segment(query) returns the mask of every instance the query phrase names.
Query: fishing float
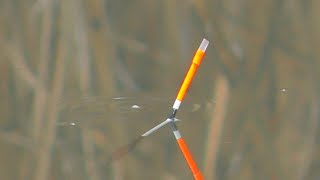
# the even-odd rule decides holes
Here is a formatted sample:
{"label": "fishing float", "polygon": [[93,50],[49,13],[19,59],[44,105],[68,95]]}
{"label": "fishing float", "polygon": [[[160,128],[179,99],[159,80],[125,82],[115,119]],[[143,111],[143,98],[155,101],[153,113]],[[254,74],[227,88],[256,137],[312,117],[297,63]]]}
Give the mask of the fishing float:
{"label": "fishing float", "polygon": [[195,75],[195,74],[203,59],[207,48],[209,44],[209,40],[203,39],[198,49],[195,54],[190,67],[178,92],[177,96],[172,108],[172,112],[166,120],[139,136],[133,141],[125,146],[121,147],[113,153],[110,160],[112,161],[116,160],[120,158],[135,148],[138,143],[145,138],[167,124],[170,124],[170,126],[182,153],[193,175],[194,179],[199,180],[204,180],[200,170],[198,168],[196,162],[195,162],[189,149],[176,124],[177,120],[176,115],[181,104],[184,99],[189,88]]}

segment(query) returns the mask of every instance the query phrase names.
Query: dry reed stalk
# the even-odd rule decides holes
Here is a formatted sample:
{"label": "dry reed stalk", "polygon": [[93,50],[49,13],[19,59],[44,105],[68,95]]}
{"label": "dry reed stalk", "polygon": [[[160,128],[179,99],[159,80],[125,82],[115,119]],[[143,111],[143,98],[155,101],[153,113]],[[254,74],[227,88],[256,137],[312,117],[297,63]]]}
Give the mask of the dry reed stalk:
{"label": "dry reed stalk", "polygon": [[[36,145],[40,140],[41,132],[43,125],[43,118],[45,114],[45,109],[47,102],[46,83],[48,75],[48,62],[50,58],[49,56],[50,40],[52,34],[51,29],[52,31],[52,17],[53,9],[51,0],[49,0],[47,6],[43,7],[44,8],[43,12],[43,16],[41,30],[40,44],[39,46],[40,50],[38,62],[39,62],[38,68],[38,72],[37,83],[41,85],[34,87],[35,95],[33,104],[32,121],[32,125],[31,136]],[[20,175],[20,179],[24,179],[28,174],[30,169],[29,165],[30,157],[29,155],[25,154],[22,162],[22,166]]]}
{"label": "dry reed stalk", "polygon": [[205,149],[204,176],[208,179],[216,179],[215,174],[215,169],[216,169],[215,165],[217,157],[217,153],[219,148],[220,140],[223,128],[224,121],[227,109],[227,107],[229,96],[229,86],[227,81],[223,75],[219,75],[217,79],[215,90],[215,107],[212,111],[211,120],[208,124],[208,127],[207,146]]}
{"label": "dry reed stalk", "polygon": [[[113,77],[114,61],[116,60],[115,49],[114,43],[111,43],[112,37],[112,31],[111,26],[108,21],[108,17],[105,16],[105,11],[107,4],[102,0],[93,0],[85,2],[85,6],[87,9],[87,15],[86,19],[89,21],[91,25],[88,29],[88,37],[90,46],[93,53],[94,67],[96,69],[98,86],[103,94],[111,94],[114,92],[113,83]],[[113,169],[114,179],[119,180],[123,179],[123,174],[122,170],[123,168],[121,164],[114,164]],[[118,124],[118,127],[115,127],[115,132],[120,136],[116,136],[120,142],[125,142],[126,136],[124,136],[124,130],[125,124]]]}
{"label": "dry reed stalk", "polygon": [[297,164],[299,164],[297,172],[297,176],[296,176],[298,180],[302,180],[307,178],[309,173],[310,167],[313,161],[313,152],[315,151],[316,147],[317,140],[316,140],[318,132],[318,127],[319,123],[318,120],[318,116],[319,112],[318,111],[319,107],[317,102],[314,101],[316,100],[312,100],[310,112],[310,116],[309,129],[306,136],[305,135],[306,139],[303,145],[305,150],[304,150],[299,159],[300,163]]}
{"label": "dry reed stalk", "polygon": [[320,15],[319,9],[320,7],[320,1],[313,0],[312,3],[310,14],[311,18],[309,19],[310,21],[310,29],[311,33],[310,33],[312,37],[311,39],[312,47],[311,47],[315,56],[319,58],[320,56],[320,51],[318,51],[318,47],[320,47],[320,34],[319,36],[320,29],[320,25],[319,18],[318,18]]}
{"label": "dry reed stalk", "polygon": [[[90,86],[91,73],[90,70],[89,55],[88,36],[87,26],[85,26],[85,21],[83,13],[84,11],[82,4],[74,0],[72,1],[74,12],[75,29],[74,27],[75,34],[75,39],[77,48],[78,50],[76,60],[79,67],[79,82],[81,93],[87,95],[91,95]],[[97,162],[95,158],[94,140],[90,129],[81,129],[82,139],[82,143],[84,158],[84,165],[86,170],[86,174],[89,180],[97,180],[101,179],[98,170],[97,166]]]}
{"label": "dry reed stalk", "polygon": [[110,86],[112,83],[112,68],[113,62],[116,58],[115,53],[115,48],[113,43],[111,43],[111,36],[110,25],[107,20],[108,19],[105,15],[106,4],[101,0],[93,0],[84,3],[87,8],[87,15],[86,19],[90,22],[91,26],[88,30],[89,43],[93,52],[93,59],[96,61],[95,66],[98,80],[99,86],[104,94],[111,94],[112,92]]}
{"label": "dry reed stalk", "polygon": [[[26,82],[30,87],[36,91],[37,88],[39,90],[37,91],[45,92],[41,89],[43,89],[43,85],[42,84],[38,79],[31,71],[27,65],[25,63],[26,61],[18,50],[9,44],[9,42],[4,43],[4,41],[0,42],[0,46],[5,50],[4,52],[8,53],[8,55],[12,64],[13,68],[17,75],[21,78],[22,82]],[[25,179],[25,177],[28,177],[29,169],[30,156],[29,152],[26,152],[23,157],[20,173],[20,178],[18,179]],[[43,103],[41,107],[45,107]],[[35,142],[35,138],[31,141]],[[33,127],[33,124],[32,126],[29,127]],[[38,110],[40,113],[39,109]]]}
{"label": "dry reed stalk", "polygon": [[[28,11],[24,3],[25,2],[16,2],[17,4],[13,3],[9,3],[5,4],[7,6],[6,9],[9,12],[8,17],[14,18],[9,25],[4,27],[11,28],[12,34],[11,32],[12,37],[8,37],[7,35],[3,35],[3,39],[0,39],[0,43],[3,48],[2,48],[7,56],[8,56],[13,67],[14,73],[17,74],[18,80],[19,78],[23,81],[16,81],[19,82],[18,89],[24,93],[25,93],[25,89],[21,87],[20,82],[24,82],[29,86],[31,90],[42,89],[43,87],[36,76],[32,73],[31,69],[26,64],[27,61],[24,56],[26,51],[28,52],[27,48],[25,44],[30,45],[28,41],[24,38],[29,35],[25,30],[27,22],[27,13]],[[30,151],[24,151],[22,157],[22,159],[18,176],[21,176],[17,179],[24,179],[29,176],[30,160],[30,155]],[[30,122],[30,126],[27,126],[26,130],[30,132],[29,128],[34,127]],[[18,10],[18,13],[13,10]],[[3,40],[6,38],[9,40]]]}
{"label": "dry reed stalk", "polygon": [[20,78],[21,78],[22,82],[26,82],[31,88],[39,88],[43,86],[38,82],[38,80],[34,74],[33,74],[29,68],[25,63],[25,59],[24,58],[18,50],[8,42],[6,42],[2,39],[0,39],[0,46],[3,50],[2,52],[6,53],[13,67],[13,69]]}
{"label": "dry reed stalk", "polygon": [[209,4],[204,0],[198,0],[196,1],[190,1],[190,4],[194,7],[196,12],[203,22],[207,22],[209,18],[210,17],[208,11],[210,9],[206,7],[211,7],[207,5]]}
{"label": "dry reed stalk", "polygon": [[79,81],[81,93],[85,94],[86,95],[91,93],[90,90],[90,81],[92,77],[91,76],[89,58],[89,52],[90,52],[88,36],[88,28],[86,25],[87,20],[86,22],[85,16],[83,12],[85,12],[85,10],[82,3],[78,2],[77,0],[73,0],[72,3],[73,8],[75,12],[74,12],[73,16],[74,16],[73,20],[75,21],[75,25],[73,29],[75,36],[74,34],[74,38],[76,49],[79,51],[76,51],[76,55],[75,62],[79,69]]}
{"label": "dry reed stalk", "polygon": [[84,153],[84,157],[86,172],[88,179],[93,180],[97,180],[101,179],[97,170],[100,168],[97,168],[97,163],[95,159],[95,151],[93,141],[94,143],[93,137],[91,132],[90,134],[90,130],[83,129],[81,132],[82,136],[82,144]]}
{"label": "dry reed stalk", "polygon": [[[46,88],[46,83],[48,76],[48,62],[50,58],[49,54],[50,48],[50,41],[52,34],[52,27],[53,9],[52,0],[48,0],[46,5],[44,8],[43,13],[41,30],[39,58],[38,75],[38,81]],[[47,96],[45,88],[35,88],[35,95],[33,109],[33,126],[32,137],[36,143],[38,143],[43,125],[43,121],[44,113],[47,102]]]}
{"label": "dry reed stalk", "polygon": [[[318,114],[319,114],[318,110],[319,104],[313,99],[317,98],[317,93],[307,93],[311,95],[307,98],[301,101],[310,101],[310,110],[309,114],[301,116],[308,117],[307,121],[303,120],[307,127],[307,131],[301,139],[303,141],[300,146],[302,150],[296,160],[296,169],[294,177],[298,180],[300,180],[308,178],[309,169],[313,161],[313,153],[316,147],[316,139],[318,132]],[[286,4],[287,8],[284,8],[286,14],[290,15],[292,22],[292,26],[296,35],[295,43],[299,44],[298,49],[301,51],[306,51],[308,55],[308,51],[312,49],[312,42],[315,37],[310,33],[312,31],[308,25],[307,15],[305,15],[305,11],[301,5],[297,2],[293,1],[287,1]],[[307,85],[303,87],[305,92],[308,92]],[[308,85],[312,84],[314,82],[309,82]],[[309,81],[306,78],[304,81],[305,82]],[[319,22],[315,23],[319,25]],[[294,73],[290,73],[291,76]],[[315,86],[313,88],[317,89]]]}
{"label": "dry reed stalk", "polygon": [[[177,14],[178,15],[177,9],[180,9],[177,7],[185,6],[184,3],[180,3],[175,1],[167,0],[165,2],[164,0],[165,11],[166,9],[165,18],[165,22],[164,26],[166,27],[166,37],[168,37],[168,42],[167,42],[170,47],[167,49],[170,50],[171,58],[174,59],[182,59],[181,56],[181,49],[178,49],[182,46],[179,46],[180,39],[179,36],[181,35],[179,30],[179,26],[183,23],[181,22],[179,22],[178,18]],[[182,9],[185,10],[185,8]]]}
{"label": "dry reed stalk", "polygon": [[59,110],[57,105],[61,96],[63,88],[64,69],[67,49],[65,42],[62,35],[61,36],[57,46],[57,53],[55,73],[53,79],[53,83],[49,98],[48,99],[48,111],[47,122],[46,127],[44,127],[43,135],[41,140],[39,150],[37,154],[37,160],[35,176],[34,180],[41,180],[48,179],[49,171],[51,163],[53,145],[55,141],[56,135],[56,127],[57,121],[59,114]]}

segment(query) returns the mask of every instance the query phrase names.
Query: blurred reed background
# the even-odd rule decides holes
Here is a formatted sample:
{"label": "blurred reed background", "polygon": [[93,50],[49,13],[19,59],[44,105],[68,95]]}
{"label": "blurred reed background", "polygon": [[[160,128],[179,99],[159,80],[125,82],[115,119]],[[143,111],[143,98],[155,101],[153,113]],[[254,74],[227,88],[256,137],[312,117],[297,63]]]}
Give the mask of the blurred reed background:
{"label": "blurred reed background", "polygon": [[[207,50],[207,54],[178,116],[184,116],[179,126],[206,179],[264,179],[295,180],[320,178],[319,143],[316,138],[319,134],[319,90],[320,26],[319,15],[320,1],[307,0],[211,0],[174,1],[90,0],[79,1],[73,0],[0,0],[0,7],[0,108],[0,179],[33,179],[37,180],[64,179],[90,180],[111,179],[119,180],[126,179],[193,179],[191,174],[173,138],[169,128],[164,128],[140,144],[131,154],[112,164],[105,164],[112,151],[163,120],[168,113],[195,51],[204,36],[211,42]],[[122,120],[120,105],[106,99],[129,94],[139,98],[164,96],[170,100],[167,104],[139,117],[124,115],[126,120]],[[204,105],[200,112],[193,114],[183,107],[196,101]],[[60,124],[71,119],[83,122],[73,126]],[[93,98],[87,107],[85,97]],[[112,110],[103,112],[106,106]]]}

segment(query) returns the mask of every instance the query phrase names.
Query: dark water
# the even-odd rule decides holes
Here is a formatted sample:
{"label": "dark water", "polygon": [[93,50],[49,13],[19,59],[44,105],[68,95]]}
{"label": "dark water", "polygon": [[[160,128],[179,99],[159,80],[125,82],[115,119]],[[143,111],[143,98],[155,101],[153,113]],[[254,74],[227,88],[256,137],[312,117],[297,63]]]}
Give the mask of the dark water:
{"label": "dark water", "polygon": [[116,162],[108,163],[112,154],[121,146],[129,143],[142,133],[166,119],[170,112],[180,85],[202,38],[207,38],[210,42],[205,58],[196,75],[178,114],[178,126],[206,179],[293,179],[319,179],[318,137],[319,133],[319,50],[319,3],[315,1],[266,0],[256,1],[219,0],[186,2],[164,1],[24,1],[0,1],[0,74],[0,179],[33,179],[37,180],[64,179],[91,180],[108,179],[192,179],[192,175],[175,141],[170,128],[164,127],[143,141],[130,153]]}
{"label": "dark water", "polygon": [[[59,135],[57,136],[59,144],[63,144],[63,153],[69,154],[74,151],[73,146],[81,146],[81,138],[78,134],[82,131],[88,131],[93,134],[92,139],[98,151],[96,155],[100,166],[107,168],[112,171],[112,166],[118,163],[125,163],[129,159],[133,159],[139,163],[145,164],[145,161],[151,161],[148,163],[157,163],[152,159],[158,154],[164,157],[163,163],[170,167],[174,160],[170,158],[174,154],[179,155],[179,151],[169,127],[164,127],[150,136],[146,137],[144,141],[138,144],[136,148],[116,161],[109,161],[113,154],[117,153],[120,147],[129,143],[146,131],[165,120],[172,110],[173,98],[146,96],[148,95],[135,96],[97,97],[81,97],[65,100],[59,104],[61,111],[61,121],[57,123]],[[187,102],[182,104],[181,109],[176,117],[180,120],[178,125],[190,127],[190,123],[199,126],[197,121],[201,120],[205,111],[213,106],[213,99],[212,102],[199,99],[193,99],[189,96]]]}

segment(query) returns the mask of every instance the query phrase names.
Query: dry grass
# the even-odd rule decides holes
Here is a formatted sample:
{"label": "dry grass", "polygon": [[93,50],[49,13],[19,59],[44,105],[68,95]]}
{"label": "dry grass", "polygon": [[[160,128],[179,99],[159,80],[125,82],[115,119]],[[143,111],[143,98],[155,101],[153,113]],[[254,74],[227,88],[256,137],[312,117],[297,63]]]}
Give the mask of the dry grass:
{"label": "dry grass", "polygon": [[[126,158],[106,168],[101,161],[110,154],[114,147],[127,142],[140,132],[153,125],[156,120],[138,126],[134,121],[114,121],[116,114],[110,113],[89,122],[90,126],[77,128],[56,126],[64,117],[61,101],[67,101],[70,96],[110,96],[126,93],[165,95],[173,98],[196,47],[204,36],[212,42],[204,63],[188,93],[200,99],[214,98],[215,104],[196,116],[190,115],[189,119],[197,119],[179,124],[198,162],[202,159],[204,174],[210,179],[316,179],[320,176],[317,166],[319,159],[318,152],[319,144],[316,139],[319,132],[319,63],[320,53],[318,49],[320,42],[318,17],[320,4],[316,1],[265,0],[257,2],[253,0],[245,1],[228,0],[220,1],[199,0],[182,2],[170,1],[105,1],[101,0],[69,1],[41,0],[33,1],[18,1],[3,0],[0,4],[0,108],[0,151],[2,162],[0,166],[0,179],[118,179],[187,179],[192,177],[175,144],[165,130],[157,134]],[[73,116],[82,120],[90,115],[79,112]],[[144,119],[153,119],[159,115],[145,115]]]}

